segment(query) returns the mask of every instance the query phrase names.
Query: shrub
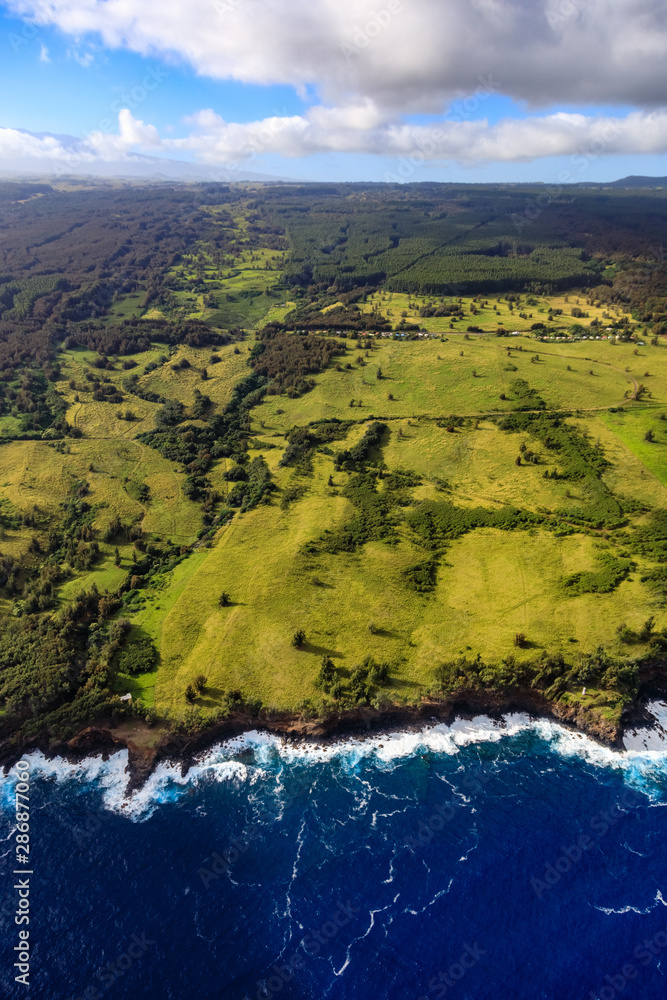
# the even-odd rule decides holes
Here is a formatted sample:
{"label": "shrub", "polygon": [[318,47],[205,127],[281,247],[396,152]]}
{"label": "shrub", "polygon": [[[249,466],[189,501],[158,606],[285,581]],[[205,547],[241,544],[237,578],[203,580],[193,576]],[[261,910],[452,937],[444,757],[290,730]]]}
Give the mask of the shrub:
{"label": "shrub", "polygon": [[596,571],[581,571],[568,576],[565,580],[565,586],[572,592],[577,594],[592,593],[610,593],[628,576],[634,565],[631,559],[618,558],[604,550],[597,553],[600,569]]}
{"label": "shrub", "polygon": [[154,666],[157,659],[157,650],[150,636],[143,636],[128,643],[120,655],[118,665],[121,672],[133,675],[150,671]]}
{"label": "shrub", "polygon": [[193,735],[201,731],[203,727],[203,720],[200,710],[194,706],[189,706],[184,713],[180,728],[188,735]]}
{"label": "shrub", "polygon": [[424,561],[407,568],[403,572],[403,576],[408,586],[420,593],[428,593],[434,591],[437,581],[437,573],[438,565],[437,561],[432,559]]}
{"label": "shrub", "polygon": [[205,690],[207,683],[207,678],[204,674],[200,673],[194,679],[194,686],[197,692],[201,693]]}
{"label": "shrub", "polygon": [[301,648],[304,644],[306,640],[306,634],[304,630],[299,628],[294,633],[292,639],[292,645],[296,648]]}
{"label": "shrub", "polygon": [[648,642],[653,634],[655,623],[655,618],[651,615],[644,623],[639,633],[639,638],[641,642]]}

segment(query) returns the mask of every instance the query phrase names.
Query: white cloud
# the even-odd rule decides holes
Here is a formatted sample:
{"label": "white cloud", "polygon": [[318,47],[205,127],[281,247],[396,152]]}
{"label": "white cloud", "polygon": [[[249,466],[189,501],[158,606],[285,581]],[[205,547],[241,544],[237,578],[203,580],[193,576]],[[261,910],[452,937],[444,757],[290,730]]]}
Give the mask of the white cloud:
{"label": "white cloud", "polygon": [[63,136],[37,135],[12,129],[0,129],[0,158],[23,157],[65,160],[73,169],[77,162],[124,160],[143,152],[181,157],[185,154],[207,164],[244,164],[265,153],[297,158],[317,153],[355,153],[442,163],[453,162],[469,165],[493,161],[518,162],[553,156],[576,156],[591,159],[610,154],[667,152],[667,110],[631,113],[624,118],[560,113],[517,120],[510,119],[491,125],[486,120],[462,121],[447,118],[432,127],[408,125],[396,119],[387,120],[368,102],[335,108],[315,107],[302,116],[276,116],[245,124],[227,122],[211,110],[203,110],[188,120],[192,132],[183,138],[162,138],[155,127],[135,118],[127,108],[120,111],[118,134],[95,132],[84,139],[65,142]]}
{"label": "white cloud", "polygon": [[79,52],[78,48],[74,47],[67,50],[67,57],[72,59],[85,69],[86,69],[93,63],[95,56],[91,51],[83,52]]}
{"label": "white cloud", "polygon": [[54,24],[76,40],[97,34],[106,45],[154,56],[180,57],[201,73],[218,79],[231,78],[251,83],[318,87],[325,103],[362,105],[368,99],[388,112],[439,111],[448,101],[474,91],[482,77],[497,78],[500,91],[535,108],[561,103],[591,104],[610,103],[647,107],[665,104],[664,54],[667,49],[667,9],[661,0],[187,0],[4,0],[14,12],[45,24]]}
{"label": "white cloud", "polygon": [[123,109],[119,114],[119,130],[117,134],[95,132],[84,139],[6,128],[0,128],[0,160],[29,159],[57,161],[75,171],[77,165],[101,161],[117,161],[135,157],[137,150],[157,150],[163,145],[155,127],[134,118],[128,109]]}
{"label": "white cloud", "polygon": [[49,52],[47,46],[42,43],[40,49],[39,60],[44,63],[48,63],[51,61],[49,56]]}
{"label": "white cloud", "polygon": [[129,109],[122,109],[119,113],[119,134],[111,134],[99,131],[93,132],[81,145],[86,148],[97,158],[103,160],[110,160],[121,159],[128,154],[138,149],[158,149],[162,142],[154,125],[147,125],[142,121],[135,119]]}
{"label": "white cloud", "polygon": [[[26,158],[39,160],[52,159],[63,159],[72,156],[72,149],[63,143],[61,137],[42,134],[38,135],[20,130],[9,128],[0,128],[0,159],[7,160],[22,160]],[[93,159],[93,155],[90,151],[85,155],[82,149],[77,155],[81,158]]]}
{"label": "white cloud", "polygon": [[182,153],[188,152],[209,163],[246,161],[259,154],[268,153],[294,157],[323,152],[369,153],[389,157],[415,157],[420,160],[471,164],[488,161],[526,161],[549,156],[578,155],[595,156],[626,153],[654,153],[667,151],[667,111],[634,112],[624,118],[600,117],[561,113],[518,120],[508,119],[492,126],[485,120],[466,121],[447,119],[431,127],[408,125],[396,120],[383,120],[377,109],[366,104],[334,108],[315,107],[303,116],[278,117],[242,124],[227,122],[210,110],[202,112],[191,121],[196,128],[187,138],[163,140],[162,148]]}

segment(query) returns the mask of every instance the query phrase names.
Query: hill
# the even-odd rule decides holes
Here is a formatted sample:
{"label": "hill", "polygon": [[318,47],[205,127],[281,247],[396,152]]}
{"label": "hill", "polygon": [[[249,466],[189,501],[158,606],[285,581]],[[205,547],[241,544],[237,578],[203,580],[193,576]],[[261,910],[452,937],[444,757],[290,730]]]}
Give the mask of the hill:
{"label": "hill", "polygon": [[628,176],[628,177],[613,182],[610,186],[626,188],[641,188],[645,189],[654,188],[663,189],[667,184],[667,177]]}
{"label": "hill", "polygon": [[665,562],[667,558],[667,371],[665,266],[645,252],[666,211],[662,195],[568,193],[519,230],[521,200],[503,188],[293,186],[245,190],[222,185],[124,189],[0,184],[0,222],[6,235],[0,287],[0,616],[0,727],[24,743],[68,739],[89,722],[137,717],[192,733],[241,710],[257,719],[338,717],[370,705],[381,711],[458,698],[537,697],[611,737],[645,685],[662,677],[667,631]]}

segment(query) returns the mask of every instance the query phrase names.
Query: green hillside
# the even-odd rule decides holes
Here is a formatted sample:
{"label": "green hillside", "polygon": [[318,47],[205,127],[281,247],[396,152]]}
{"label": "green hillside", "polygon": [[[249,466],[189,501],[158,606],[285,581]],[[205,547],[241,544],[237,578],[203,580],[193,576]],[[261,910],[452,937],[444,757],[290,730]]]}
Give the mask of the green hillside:
{"label": "green hillside", "polygon": [[[593,197],[581,193],[577,226],[569,208],[556,206],[520,241],[509,230],[521,191],[439,188],[427,197],[414,188],[401,208],[390,188],[309,194],[303,189],[185,188],[178,191],[95,192],[95,186],[54,201],[53,218],[9,201],[3,219],[15,238],[52,240],[60,209],[82,214],[92,204],[121,206],[137,245],[120,241],[101,210],[90,233],[92,272],[73,243],[64,280],[37,280],[27,256],[15,251],[0,324],[0,698],[3,733],[26,741],[68,738],[87,723],[137,717],[193,732],[240,709],[257,716],[323,717],[365,706],[409,705],[466,692],[532,691],[615,726],[667,649],[667,315],[664,271],[641,260],[636,225],[648,239],[666,204],[660,194],[636,196],[633,226],[625,191],[604,214]],[[162,249],[151,257],[146,231]]]}

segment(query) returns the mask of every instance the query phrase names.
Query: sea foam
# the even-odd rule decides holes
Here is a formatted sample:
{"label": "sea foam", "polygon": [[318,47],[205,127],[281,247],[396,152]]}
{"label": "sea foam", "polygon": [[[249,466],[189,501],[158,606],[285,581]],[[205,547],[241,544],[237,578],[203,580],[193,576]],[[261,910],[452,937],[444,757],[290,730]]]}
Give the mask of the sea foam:
{"label": "sea foam", "polygon": [[[272,775],[279,775],[284,768],[335,761],[342,770],[353,771],[361,761],[371,760],[378,769],[390,770],[409,757],[428,754],[458,755],[464,747],[515,738],[531,733],[539,737],[553,751],[566,757],[579,756],[591,765],[619,770],[627,784],[637,788],[659,803],[652,790],[667,777],[667,704],[658,700],[646,706],[656,720],[656,725],[627,732],[623,751],[616,751],[548,719],[535,719],[524,713],[510,713],[497,720],[484,715],[445,723],[426,724],[422,728],[347,738],[331,742],[291,741],[256,729],[222,742],[201,753],[185,773],[180,762],[161,762],[142,787],[129,793],[128,751],[121,750],[105,759],[96,755],[75,763],[59,757],[48,758],[38,751],[26,755],[31,778],[78,785],[82,790],[94,787],[100,794],[102,808],[138,821],[147,819],[160,805],[176,801],[190,789],[204,782],[231,782],[251,788]],[[0,802],[4,810],[13,806],[16,771],[14,767],[0,779]]]}

